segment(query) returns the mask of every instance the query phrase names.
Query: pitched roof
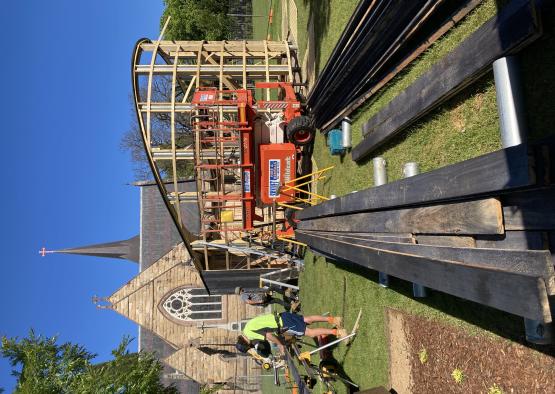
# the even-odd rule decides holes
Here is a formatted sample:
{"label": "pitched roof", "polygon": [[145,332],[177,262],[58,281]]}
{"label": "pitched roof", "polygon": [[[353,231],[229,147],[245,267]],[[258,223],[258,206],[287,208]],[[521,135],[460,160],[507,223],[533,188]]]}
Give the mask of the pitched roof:
{"label": "pitched roof", "polygon": [[55,251],[57,253],[74,254],[123,259],[133,261],[139,263],[140,241],[139,234],[133,237],[125,240],[103,243],[59,250]]}
{"label": "pitched roof", "polygon": [[[141,227],[140,232],[141,238],[140,259],[142,271],[157,261],[174,247],[182,241],[181,237],[165,204],[155,184],[146,183],[141,185],[141,204],[140,217]],[[197,204],[182,204],[182,217],[187,218],[188,228],[190,232],[195,234],[200,232],[200,224],[199,213]],[[181,190],[192,191],[196,191],[196,183],[191,181],[186,181],[181,184]],[[173,191],[173,185],[167,185],[168,191]]]}

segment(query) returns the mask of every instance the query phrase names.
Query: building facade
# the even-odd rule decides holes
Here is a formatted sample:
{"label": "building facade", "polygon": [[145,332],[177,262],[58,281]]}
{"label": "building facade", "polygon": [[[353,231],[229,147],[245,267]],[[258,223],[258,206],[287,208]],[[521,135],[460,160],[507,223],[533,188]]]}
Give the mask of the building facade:
{"label": "building facade", "polygon": [[[166,384],[174,384],[182,393],[197,393],[200,385],[223,384],[222,392],[250,393],[259,391],[260,368],[249,358],[237,353],[234,347],[236,338],[247,319],[266,311],[243,303],[236,294],[209,295],[204,288],[199,273],[195,268],[155,184],[150,182],[136,183],[140,191],[140,230],[138,235],[125,240],[62,250],[57,252],[123,259],[137,262],[139,266],[138,274],[110,296],[97,300],[99,308],[115,311],[139,326],[138,350],[153,352],[164,365],[162,381]],[[186,214],[191,218],[191,232],[198,232],[198,209],[191,203]],[[196,190],[195,181],[184,181],[183,187]]]}

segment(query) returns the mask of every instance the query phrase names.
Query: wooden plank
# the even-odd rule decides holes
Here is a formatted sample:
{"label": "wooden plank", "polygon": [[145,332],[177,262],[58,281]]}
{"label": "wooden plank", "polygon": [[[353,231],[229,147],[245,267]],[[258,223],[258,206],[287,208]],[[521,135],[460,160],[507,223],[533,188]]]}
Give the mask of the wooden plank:
{"label": "wooden plank", "polygon": [[[360,238],[373,240],[393,242],[404,243],[415,243],[414,237],[410,234],[391,234],[383,235],[364,233],[351,233],[351,235],[355,236]],[[311,250],[314,254],[318,255],[330,260],[340,261],[343,260],[335,256],[316,250]]]}
{"label": "wooden plank", "polygon": [[151,145],[151,115],[150,108],[152,95],[153,73],[157,56],[158,50],[159,45],[162,38],[169,23],[170,18],[167,19],[161,31],[158,40],[154,44],[152,51],[151,61],[148,67],[147,98],[147,102],[146,127],[146,139],[149,146]]}
{"label": "wooden plank", "polygon": [[415,239],[412,234],[406,233],[366,233],[350,232],[350,235],[371,240],[391,242],[410,243],[415,243]]}
{"label": "wooden plank", "polygon": [[518,1],[510,4],[487,22],[410,86],[401,93],[362,127],[367,134],[362,142],[352,150],[352,160],[360,161],[377,148],[381,146],[411,124],[459,92],[488,71],[493,61],[499,58],[515,52],[533,41],[542,34],[538,22],[534,2]]}
{"label": "wooden plank", "polygon": [[[266,72],[265,74],[266,78],[265,82],[268,83],[270,82],[270,73],[269,69],[270,67],[269,62],[268,49],[268,45],[267,40],[262,41],[264,45],[265,59],[264,63]],[[266,101],[270,101],[271,99],[271,94],[270,89],[266,88]]]}
{"label": "wooden plank", "polygon": [[243,89],[247,89],[247,77],[246,66],[247,62],[246,57],[247,59],[246,41],[243,41],[242,60],[242,68],[243,66],[242,75],[242,87]]}
{"label": "wooden plank", "polygon": [[223,74],[224,64],[224,48],[225,42],[222,42],[220,51],[218,54],[220,58],[220,62],[219,63],[209,55],[206,51],[202,51],[201,54],[209,64],[215,65],[219,65],[219,75],[220,85],[223,83],[228,89],[233,90],[237,90],[238,88],[229,77]]}
{"label": "wooden plank", "polygon": [[476,247],[476,243],[474,237],[468,236],[461,236],[439,235],[416,235],[416,244],[427,245],[443,246],[462,247]]}
{"label": "wooden plank", "polygon": [[390,72],[386,75],[378,82],[370,88],[366,88],[367,91],[361,96],[352,101],[340,112],[331,120],[321,127],[321,130],[326,130],[330,128],[341,119],[349,115],[363,104],[372,96],[422,53],[427,50],[430,46],[463,18],[479,4],[482,0],[472,0],[455,13],[433,34],[422,43],[411,53],[407,57],[392,68]]}
{"label": "wooden plank", "polygon": [[203,60],[202,54],[204,45],[204,41],[200,41],[197,45],[198,45],[197,59],[196,68],[196,72],[195,76],[196,78],[195,82],[197,90],[200,86],[200,75],[202,63],[202,58]]}
{"label": "wooden plank", "polygon": [[555,188],[549,188],[547,189],[535,190],[518,193],[514,193],[502,197],[504,222],[506,230],[555,230]]}
{"label": "wooden plank", "polygon": [[[180,45],[181,51],[192,52],[198,53],[198,41],[160,41],[159,47],[168,53],[174,49],[177,42]],[[244,42],[248,52],[263,52],[265,45],[260,41],[250,41],[248,40]],[[269,52],[285,53],[286,47],[282,41],[268,41],[267,45]],[[224,48],[226,52],[238,52],[242,51],[243,45],[243,41],[225,41],[225,45]],[[216,52],[220,50],[222,41],[205,41],[205,49],[209,52]],[[155,43],[145,42],[141,46],[144,51],[152,51]]]}
{"label": "wooden plank", "polygon": [[476,243],[476,247],[481,248],[492,248],[517,250],[523,250],[527,249],[532,250],[539,250],[546,249],[546,243],[544,237],[544,233],[539,231],[508,231],[502,235],[495,235],[489,236],[483,235],[475,237]]}
{"label": "wooden plank", "polygon": [[289,81],[287,82],[294,83],[294,78],[292,68],[292,62],[291,53],[290,49],[289,44],[286,40],[284,43],[285,44],[287,49],[286,50],[287,61],[289,68]]}
{"label": "wooden plank", "polygon": [[[305,209],[298,213],[297,218],[302,220],[324,216],[343,214],[420,204],[450,200],[535,185],[536,181],[535,171],[543,168],[544,162],[554,155],[553,138],[549,141],[533,147],[524,144],[504,149],[448,166],[439,169],[336,198]],[[536,155],[538,149],[543,153],[536,158],[541,161],[533,166],[529,160],[529,153]],[[543,158],[544,152],[548,159]],[[542,181],[541,177],[537,178]]]}
{"label": "wooden plank", "polygon": [[345,231],[355,232],[408,233],[418,234],[422,233],[433,234],[503,234],[504,232],[501,204],[497,199],[490,198],[473,201],[438,205],[416,208],[359,213],[347,215],[312,219],[303,221],[298,224],[298,228],[306,230]]}
{"label": "wooden plank", "polygon": [[349,95],[355,93],[357,85],[364,81],[369,72],[368,68],[374,68],[383,55],[414,27],[414,24],[418,22],[433,3],[438,3],[438,0],[423,1],[419,0],[404,3],[381,0],[376,0],[369,8],[358,20],[353,20],[357,25],[346,26],[352,32],[345,46],[337,44],[341,52],[333,56],[328,61],[329,67],[325,68],[319,77],[317,83],[308,99],[307,104],[316,116],[315,120],[318,127],[322,118],[326,119],[332,113],[326,113],[326,110],[335,108]]}
{"label": "wooden plank", "polygon": [[352,262],[357,265],[375,270],[415,283],[469,300],[476,302],[520,316],[551,323],[551,316],[545,283],[543,278],[488,268],[474,266],[396,252],[385,251],[367,246],[358,245],[354,246],[348,242],[300,233],[296,236],[302,242],[307,243],[310,247]]}
{"label": "wooden plank", "polygon": [[[173,176],[172,174],[174,190],[173,194],[175,197],[174,204],[177,215],[178,220],[180,223],[182,222],[180,205],[179,194],[178,180],[177,169],[176,142],[175,121],[175,100],[176,92],[177,74],[178,56],[176,55],[173,61],[172,86],[171,93],[171,109],[170,118],[171,138],[172,166]],[[178,46],[175,51],[178,52],[179,48]]]}
{"label": "wooden plank", "polygon": [[551,254],[552,260],[552,261],[555,265],[555,231],[551,231],[547,233],[548,246]]}
{"label": "wooden plank", "polygon": [[438,246],[377,241],[365,239],[347,234],[316,232],[303,232],[303,233],[345,241],[352,245],[371,247],[378,250],[401,253],[447,261],[457,262],[459,264],[496,269],[500,269],[505,271],[533,276],[543,277],[550,295],[555,294],[555,272],[549,251],[545,250],[514,250],[486,248],[473,248]]}

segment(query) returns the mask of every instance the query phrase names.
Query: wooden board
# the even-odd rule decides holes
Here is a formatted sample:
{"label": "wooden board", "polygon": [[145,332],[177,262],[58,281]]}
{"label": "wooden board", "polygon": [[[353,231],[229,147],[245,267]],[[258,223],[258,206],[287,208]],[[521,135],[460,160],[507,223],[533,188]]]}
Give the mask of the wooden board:
{"label": "wooden board", "polygon": [[377,148],[381,146],[411,124],[453,96],[488,71],[494,60],[515,52],[540,36],[541,32],[534,5],[527,1],[517,1],[508,6],[481,27],[394,99],[383,109],[366,123],[362,128],[367,134],[363,141],[352,150],[352,160],[360,161]]}
{"label": "wooden board", "polygon": [[326,216],[351,213],[435,202],[523,187],[532,185],[536,183],[536,177],[529,163],[528,146],[524,144],[490,153],[455,164],[407,178],[336,198],[302,210],[297,214],[297,218],[302,220]]}
{"label": "wooden board", "polygon": [[502,235],[485,236],[483,235],[475,237],[476,247],[481,248],[496,248],[501,249],[522,250],[526,249],[533,250],[541,250],[547,248],[545,240],[544,233],[539,231],[508,231]]}
{"label": "wooden board", "polygon": [[425,257],[416,256],[404,253],[392,252],[361,245],[353,245],[349,242],[312,235],[304,233],[299,233],[296,238],[313,248],[349,261],[357,265],[376,270],[415,283],[469,300],[493,307],[519,316],[551,323],[551,316],[545,283],[543,278],[488,268],[467,265]]}
{"label": "wooden board", "polygon": [[364,93],[354,99],[342,110],[319,129],[326,131],[340,119],[349,115],[363,104],[372,96],[398,74],[421,54],[425,51],[437,40],[462,19],[478,5],[480,4],[481,0],[471,0],[466,4],[461,4],[461,8],[449,17],[441,27],[429,37],[425,40],[402,60],[397,63],[390,71],[377,82],[364,87]]}
{"label": "wooden board", "polygon": [[507,195],[502,197],[504,222],[506,230],[555,230],[555,188],[548,188],[546,189],[529,191]]}
{"label": "wooden board", "polygon": [[381,241],[391,242],[408,243],[415,243],[415,239],[413,235],[409,233],[375,233],[351,232],[350,234],[358,237],[372,240]]}
{"label": "wooden board", "polygon": [[547,234],[548,244],[549,249],[551,254],[553,263],[555,264],[555,231],[552,231]]}
{"label": "wooden board", "polygon": [[309,230],[363,232],[400,233],[404,232],[416,234],[426,233],[431,234],[503,234],[504,232],[501,204],[497,199],[490,198],[472,201],[429,206],[425,207],[360,213],[347,215],[312,219],[303,221],[298,224],[298,229]]}
{"label": "wooden board", "polygon": [[402,253],[417,256],[455,262],[459,264],[498,269],[510,272],[543,277],[549,294],[555,294],[555,273],[549,250],[511,250],[487,248],[472,248],[439,246],[373,241],[341,233],[309,232],[303,232],[310,235],[315,235],[327,238],[331,237],[335,239],[344,241],[357,246],[367,246],[379,250]]}
{"label": "wooden board", "polygon": [[476,243],[474,237],[470,236],[462,236],[440,235],[416,235],[416,243],[424,245],[444,246],[461,247],[476,247]]}

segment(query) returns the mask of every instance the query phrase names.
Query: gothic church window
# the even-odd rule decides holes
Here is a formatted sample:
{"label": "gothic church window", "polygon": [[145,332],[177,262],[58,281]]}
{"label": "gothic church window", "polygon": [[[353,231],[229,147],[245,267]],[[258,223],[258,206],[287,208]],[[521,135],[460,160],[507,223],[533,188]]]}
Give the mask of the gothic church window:
{"label": "gothic church window", "polygon": [[210,296],[205,289],[197,288],[183,288],[173,293],[166,298],[162,304],[166,312],[171,316],[176,319],[183,321],[210,320],[222,320],[222,296]]}

